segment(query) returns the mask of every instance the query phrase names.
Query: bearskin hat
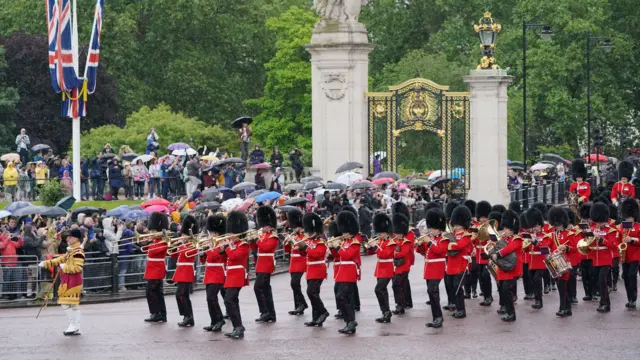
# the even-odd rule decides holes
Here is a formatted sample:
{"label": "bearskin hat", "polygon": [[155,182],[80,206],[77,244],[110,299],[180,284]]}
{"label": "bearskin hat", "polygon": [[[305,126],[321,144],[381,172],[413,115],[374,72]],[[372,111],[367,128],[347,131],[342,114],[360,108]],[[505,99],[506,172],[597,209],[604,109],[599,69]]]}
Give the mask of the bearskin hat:
{"label": "bearskin hat", "polygon": [[544,220],[545,218],[546,220],[548,210],[547,205],[542,202],[535,202],[531,207],[539,210]]}
{"label": "bearskin hat", "polygon": [[343,234],[348,233],[354,235],[359,234],[359,225],[357,217],[353,213],[349,211],[341,211],[338,215],[337,220],[339,233],[340,232]]}
{"label": "bearskin hat", "polygon": [[576,215],[574,211],[570,208],[564,208],[564,209],[567,214],[569,225],[575,225],[577,221]]}
{"label": "bearskin hat", "polygon": [[567,214],[565,210],[558,206],[554,206],[549,210],[548,215],[548,221],[550,225],[555,227],[557,226],[561,226],[565,228],[569,227],[569,219]]}
{"label": "bearskin hat", "polygon": [[337,237],[342,235],[342,234],[339,230],[338,226],[337,221],[333,220],[329,223],[328,228],[329,237]]}
{"label": "bearskin hat", "polygon": [[447,230],[446,229],[446,216],[442,210],[436,209],[432,209],[427,211],[426,216],[426,223],[427,227],[443,231]]}
{"label": "bearskin hat", "polygon": [[303,227],[303,215],[300,209],[292,209],[291,211],[287,212],[286,217],[287,215],[287,219],[289,226],[290,229],[294,229],[299,227]]}
{"label": "bearskin hat", "polygon": [[607,205],[611,205],[612,204],[610,198],[608,197],[603,196],[599,196],[593,200],[593,203],[603,203]]}
{"label": "bearskin hat", "polygon": [[353,206],[349,205],[347,205],[342,208],[342,211],[346,211],[350,212],[357,217],[358,215],[357,211],[356,210]]}
{"label": "bearskin hat", "polygon": [[169,225],[169,231],[172,233],[177,234],[179,229],[179,224],[175,222],[171,222]]}
{"label": "bearskin hat", "polygon": [[397,213],[393,215],[392,220],[393,225],[394,233],[406,235],[409,231],[409,221],[407,217],[403,214],[401,213]]}
{"label": "bearskin hat", "polygon": [[584,220],[587,220],[591,219],[590,215],[591,209],[593,204],[589,202],[585,202],[587,203],[584,203],[580,206],[579,213],[580,218]]}
{"label": "bearskin hat", "polygon": [[445,207],[445,215],[449,221],[451,219],[454,209],[458,207],[459,205],[460,204],[454,201],[450,201],[452,202],[447,203]]}
{"label": "bearskin hat", "polygon": [[521,229],[520,225],[519,216],[516,212],[512,210],[509,210],[502,214],[501,225],[502,229],[509,229],[514,233],[518,233]]}
{"label": "bearskin hat", "polygon": [[621,220],[625,221],[631,217],[635,220],[632,221],[637,221],[640,216],[640,207],[635,199],[628,198],[622,202],[620,208]]}
{"label": "bearskin hat", "polygon": [[226,232],[232,234],[238,234],[243,233],[248,231],[249,227],[248,221],[245,213],[237,211],[231,211],[227,217],[227,225]]}
{"label": "bearskin hat", "polygon": [[508,206],[508,210],[511,210],[519,214],[523,212],[522,205],[519,201],[511,201]]}
{"label": "bearskin hat", "polygon": [[493,211],[489,213],[488,218],[490,220],[492,220],[496,222],[498,228],[500,224],[502,217],[502,213],[495,211]]}
{"label": "bearskin hat", "polygon": [[197,219],[193,216],[191,215],[187,215],[183,220],[181,226],[181,234],[188,235],[196,235],[200,233]]}
{"label": "bearskin hat", "polygon": [[615,205],[611,204],[609,206],[608,204],[609,210],[609,218],[617,222],[618,220],[618,209]]}
{"label": "bearskin hat", "polygon": [[148,229],[151,231],[158,231],[167,230],[169,225],[169,221],[167,215],[164,214],[160,212],[154,212],[150,214],[150,215],[148,223]]}
{"label": "bearskin hat", "polygon": [[452,213],[450,222],[452,227],[457,225],[467,229],[470,227],[472,220],[471,211],[465,206],[459,206],[454,209]]}
{"label": "bearskin hat", "polygon": [[275,212],[272,207],[268,206],[262,206],[257,209],[256,213],[257,225],[260,228],[267,226],[269,226],[275,229],[277,226],[277,217]]}
{"label": "bearskin hat", "polygon": [[463,205],[467,207],[470,211],[472,215],[472,217],[474,217],[476,216],[475,211],[476,213],[476,207],[477,203],[473,200],[469,199],[463,202]]}
{"label": "bearskin hat", "polygon": [[610,213],[609,208],[606,204],[602,203],[594,203],[591,207],[590,213],[590,217],[593,222],[598,223],[607,223],[609,219]]}
{"label": "bearskin hat", "polygon": [[478,219],[481,218],[488,218],[490,213],[491,213],[491,205],[489,202],[485,201],[481,201],[476,204],[475,210],[475,214]]}
{"label": "bearskin hat", "polygon": [[621,161],[619,164],[618,169],[618,173],[619,179],[626,178],[630,181],[632,178],[634,170],[634,164],[628,161]]}
{"label": "bearskin hat", "polygon": [[443,209],[442,205],[438,202],[428,202],[425,206],[425,212],[432,209],[436,209],[443,210]]}
{"label": "bearskin hat", "polygon": [[529,209],[525,212],[526,216],[526,221],[529,229],[539,225],[540,226],[544,226],[544,215],[536,208],[532,208],[530,209]]}
{"label": "bearskin hat", "polygon": [[399,202],[395,202],[392,206],[392,214],[396,214],[399,213],[405,215],[405,217],[409,218],[409,210],[406,204],[402,202],[398,201]]}
{"label": "bearskin hat", "polygon": [[585,162],[581,159],[576,159],[572,161],[571,165],[571,169],[572,175],[574,179],[581,178],[584,180],[588,179],[587,178],[587,170],[585,164]]}
{"label": "bearskin hat", "polygon": [[207,230],[212,233],[216,233],[217,234],[222,235],[226,233],[226,219],[223,215],[219,214],[214,214],[216,215],[212,215],[207,218]]}
{"label": "bearskin hat", "polygon": [[507,209],[504,205],[500,204],[495,204],[497,205],[493,205],[491,209],[493,213],[494,212],[498,212],[501,214],[508,210]]}
{"label": "bearskin hat", "polygon": [[527,222],[527,219],[526,212],[524,212],[519,215],[519,217],[520,225],[521,229],[525,229],[527,230],[531,228]]}
{"label": "bearskin hat", "polygon": [[[304,232],[308,234],[314,233],[317,234],[323,234],[323,222],[319,215],[315,213],[308,213],[303,216],[302,221]],[[290,211],[288,215],[292,214]]]}
{"label": "bearskin hat", "polygon": [[374,216],[373,220],[373,224],[374,230],[377,233],[393,233],[393,225],[391,220],[387,214],[383,213],[379,213]]}

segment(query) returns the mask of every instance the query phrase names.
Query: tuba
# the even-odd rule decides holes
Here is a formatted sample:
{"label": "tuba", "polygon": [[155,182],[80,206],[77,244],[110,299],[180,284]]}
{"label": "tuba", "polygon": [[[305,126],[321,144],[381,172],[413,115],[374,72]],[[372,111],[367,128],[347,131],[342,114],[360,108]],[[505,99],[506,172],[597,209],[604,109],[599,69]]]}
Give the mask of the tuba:
{"label": "tuba", "polygon": [[591,250],[590,248],[596,240],[598,236],[594,235],[584,238],[578,241],[577,245],[577,249],[580,254],[584,256],[588,255]]}

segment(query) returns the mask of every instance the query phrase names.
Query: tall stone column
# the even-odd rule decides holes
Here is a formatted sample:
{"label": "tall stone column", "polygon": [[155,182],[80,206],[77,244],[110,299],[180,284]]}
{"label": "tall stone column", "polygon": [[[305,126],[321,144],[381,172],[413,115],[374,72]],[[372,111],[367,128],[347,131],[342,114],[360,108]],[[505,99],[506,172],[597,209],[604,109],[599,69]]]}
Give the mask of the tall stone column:
{"label": "tall stone column", "polygon": [[310,43],[305,47],[311,55],[312,71],[312,120],[313,172],[319,175],[326,181],[336,179],[335,169],[347,161],[357,161],[367,166],[368,131],[367,111],[365,94],[368,90],[368,55],[375,47],[369,43],[365,26],[354,19],[348,20],[321,19],[316,25]]}
{"label": "tall stone column", "polygon": [[507,89],[512,79],[505,70],[475,70],[463,79],[470,86],[470,125],[471,129],[470,190],[467,198],[478,201],[486,200],[493,204],[508,204],[510,200],[507,184]]}

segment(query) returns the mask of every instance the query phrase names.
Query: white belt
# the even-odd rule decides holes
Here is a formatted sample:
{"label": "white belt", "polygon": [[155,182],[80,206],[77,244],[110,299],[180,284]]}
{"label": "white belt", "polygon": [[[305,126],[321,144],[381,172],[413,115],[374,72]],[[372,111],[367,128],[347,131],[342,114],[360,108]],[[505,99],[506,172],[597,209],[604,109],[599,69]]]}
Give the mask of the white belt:
{"label": "white belt", "polygon": [[604,250],[609,249],[605,246],[595,246],[597,247],[593,247],[590,249],[595,250]]}
{"label": "white belt", "polygon": [[325,264],[325,261],[311,261],[313,262],[308,262],[307,265],[316,265]]}
{"label": "white belt", "polygon": [[427,263],[444,262],[445,262],[446,259],[444,258],[440,258],[436,259],[425,259],[426,264]]}
{"label": "white belt", "polygon": [[163,262],[166,260],[163,258],[147,258],[147,261],[156,262]]}
{"label": "white belt", "polygon": [[530,255],[542,255],[542,253],[540,252],[529,252]]}
{"label": "white belt", "polygon": [[334,262],[334,265],[339,265],[343,262],[338,261],[340,262]]}
{"label": "white belt", "polygon": [[484,246],[478,245],[474,246],[478,249],[484,249]]}
{"label": "white belt", "polygon": [[393,259],[378,259],[378,263],[391,263],[395,260]]}
{"label": "white belt", "polygon": [[341,265],[355,265],[357,264],[353,261],[343,261],[342,260]]}
{"label": "white belt", "polygon": [[222,263],[207,263],[206,266],[209,267],[224,267],[224,264]]}
{"label": "white belt", "polygon": [[471,256],[463,256],[463,258],[469,262],[473,261],[472,260]]}
{"label": "white belt", "polygon": [[261,256],[273,256],[276,254],[274,253],[259,253],[256,255]]}
{"label": "white belt", "polygon": [[180,266],[192,266],[193,268],[194,263],[187,263],[183,262],[179,262],[175,265]]}
{"label": "white belt", "polygon": [[[301,254],[290,254],[290,257],[301,257]],[[264,255],[268,255],[270,254],[266,254]]]}
{"label": "white belt", "polygon": [[244,271],[245,267],[242,265],[234,265],[230,266],[227,266],[227,270],[239,269],[243,269]]}

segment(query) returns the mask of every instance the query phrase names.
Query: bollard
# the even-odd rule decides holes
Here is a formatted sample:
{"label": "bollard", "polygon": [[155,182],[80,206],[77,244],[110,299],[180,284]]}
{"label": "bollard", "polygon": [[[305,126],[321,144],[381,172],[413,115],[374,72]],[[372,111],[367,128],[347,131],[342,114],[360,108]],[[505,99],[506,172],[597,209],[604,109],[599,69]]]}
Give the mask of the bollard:
{"label": "bollard", "polygon": [[112,275],[111,280],[111,294],[113,295],[117,295],[119,291],[119,269],[118,254],[112,254],[110,255],[111,259],[111,266],[112,272],[111,270]]}

